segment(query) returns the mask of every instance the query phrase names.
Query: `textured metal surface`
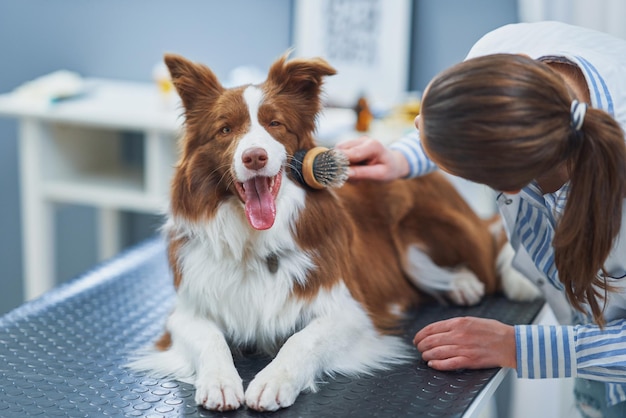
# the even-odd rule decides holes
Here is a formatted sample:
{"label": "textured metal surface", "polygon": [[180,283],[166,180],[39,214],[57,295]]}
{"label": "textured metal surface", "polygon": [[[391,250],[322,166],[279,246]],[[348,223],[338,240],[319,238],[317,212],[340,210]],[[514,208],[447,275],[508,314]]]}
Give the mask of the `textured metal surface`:
{"label": "textured metal surface", "polygon": [[[256,417],[261,416],[286,417],[370,417],[431,416],[460,417],[480,391],[496,373],[497,369],[443,373],[429,369],[418,357],[410,364],[371,376],[352,379],[340,376],[330,380],[315,394],[302,394],[293,406],[275,413],[263,414],[245,409],[222,414],[209,412],[195,406],[193,386],[170,380],[160,380],[133,373],[123,367],[130,353],[154,340],[162,331],[164,321],[172,305],[174,292],[168,272],[163,242],[152,239],[109,262],[0,318],[0,417],[60,416],[81,417],[188,417],[199,416]],[[543,302],[527,304],[515,303],[496,297],[471,308],[446,308],[436,305],[423,306],[406,329],[406,338],[410,341],[415,332],[428,323],[453,316],[468,315],[495,318],[508,323],[531,323]],[[236,362],[245,384],[270,360],[262,357],[246,357]]]}

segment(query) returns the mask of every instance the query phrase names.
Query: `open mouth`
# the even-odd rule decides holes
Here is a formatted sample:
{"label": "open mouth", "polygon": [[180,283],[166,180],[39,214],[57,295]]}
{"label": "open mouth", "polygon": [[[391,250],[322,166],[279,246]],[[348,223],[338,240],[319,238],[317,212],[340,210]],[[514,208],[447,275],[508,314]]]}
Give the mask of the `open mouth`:
{"label": "open mouth", "polygon": [[253,177],[243,183],[239,182],[235,183],[238,194],[245,206],[245,213],[249,223],[254,229],[261,230],[265,230],[271,228],[274,223],[276,215],[276,206],[275,201],[282,182],[282,169],[277,175],[272,177],[260,176]]}

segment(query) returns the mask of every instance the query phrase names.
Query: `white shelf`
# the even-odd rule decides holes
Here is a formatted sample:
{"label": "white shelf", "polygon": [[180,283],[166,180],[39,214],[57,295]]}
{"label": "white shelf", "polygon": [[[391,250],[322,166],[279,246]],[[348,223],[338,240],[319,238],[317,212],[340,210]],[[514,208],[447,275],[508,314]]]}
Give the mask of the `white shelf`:
{"label": "white shelf", "polygon": [[[182,128],[180,103],[173,96],[167,101],[160,96],[155,84],[99,79],[86,79],[85,94],[52,104],[39,100],[26,99],[13,93],[0,95],[0,116],[18,117],[20,124],[19,132],[25,295],[31,300],[55,285],[53,235],[54,203],[70,203],[94,206],[99,211],[100,257],[107,258],[119,250],[119,210],[128,210],[149,213],[162,213],[166,207],[170,180],[177,157],[176,142]],[[124,132],[137,132],[143,135],[143,161],[123,161]]]}
{"label": "white shelf", "polygon": [[165,189],[162,195],[147,192],[145,189],[142,170],[134,169],[118,169],[105,171],[105,170],[85,174],[77,178],[63,180],[59,179],[43,182],[43,195],[52,202],[67,202],[90,205],[106,208],[144,212],[159,212],[167,205],[167,195]]}
{"label": "white shelf", "polygon": [[52,104],[33,100],[23,99],[11,93],[0,95],[0,115],[22,118],[30,118],[57,123],[66,123],[121,130],[135,130],[139,131],[154,130],[172,134],[177,134],[182,124],[180,104],[174,97],[167,101],[160,96],[154,84],[91,78],[85,80],[85,94]]}

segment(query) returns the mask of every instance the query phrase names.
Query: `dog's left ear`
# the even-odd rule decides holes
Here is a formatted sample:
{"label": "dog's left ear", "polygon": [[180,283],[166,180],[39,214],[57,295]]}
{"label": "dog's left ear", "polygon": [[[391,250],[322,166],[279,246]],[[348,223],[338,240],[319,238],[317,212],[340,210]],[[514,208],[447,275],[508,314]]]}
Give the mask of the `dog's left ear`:
{"label": "dog's left ear", "polygon": [[287,61],[289,53],[286,53],[271,66],[268,76],[267,81],[273,85],[282,93],[289,93],[301,95],[308,99],[314,99],[318,97],[321,92],[324,76],[336,75],[336,70],[331,66],[323,58],[299,58]]}

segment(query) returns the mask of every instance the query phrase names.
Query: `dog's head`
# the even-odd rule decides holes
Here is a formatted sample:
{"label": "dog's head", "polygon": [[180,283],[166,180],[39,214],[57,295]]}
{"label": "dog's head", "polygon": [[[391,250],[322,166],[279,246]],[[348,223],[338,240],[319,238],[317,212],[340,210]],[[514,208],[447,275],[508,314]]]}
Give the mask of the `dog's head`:
{"label": "dog's head", "polygon": [[182,101],[185,118],[185,134],[182,144],[182,153],[172,190],[172,213],[196,220],[212,215],[219,203],[233,196],[241,200],[249,223],[255,229],[262,230],[272,227],[276,214],[276,202],[279,197],[289,158],[299,149],[308,149],[314,146],[313,136],[317,115],[321,107],[321,89],[324,76],[335,74],[335,70],[321,58],[288,60],[286,55],[277,60],[271,67],[266,81],[258,85],[249,85],[228,89],[224,88],[210,69],[177,55],[168,54],[164,57],[174,85]]}

